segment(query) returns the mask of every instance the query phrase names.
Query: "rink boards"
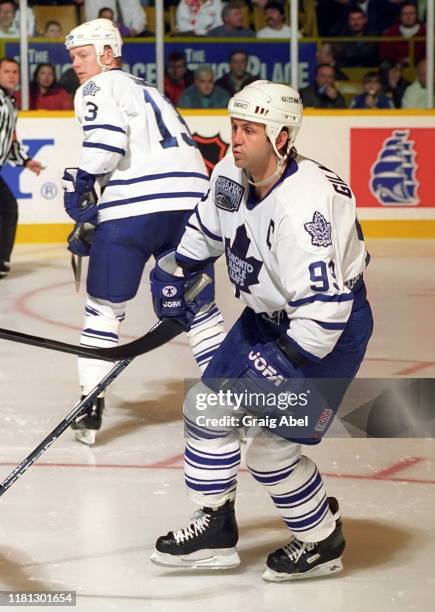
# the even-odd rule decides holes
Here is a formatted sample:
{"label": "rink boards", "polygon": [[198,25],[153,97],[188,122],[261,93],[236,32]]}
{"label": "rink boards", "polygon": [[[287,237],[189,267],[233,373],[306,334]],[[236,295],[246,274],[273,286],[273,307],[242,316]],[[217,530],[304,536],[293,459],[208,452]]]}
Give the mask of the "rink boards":
{"label": "rink boards", "polygon": [[[299,153],[320,162],[350,184],[356,195],[360,218],[367,237],[417,238],[435,238],[435,182],[431,174],[431,146],[435,133],[435,111],[323,111],[307,110],[297,142]],[[21,168],[7,164],[2,173],[18,198],[20,206],[19,242],[58,242],[64,240],[71,226],[63,210],[61,180],[64,168],[78,166],[82,134],[81,129],[70,112],[21,112],[18,127],[18,137],[28,149],[28,155],[41,161],[45,168],[39,177]],[[227,152],[230,141],[230,127],[226,111],[183,111],[183,115],[200,145],[210,167]],[[146,173],[146,158],[143,165]]]}

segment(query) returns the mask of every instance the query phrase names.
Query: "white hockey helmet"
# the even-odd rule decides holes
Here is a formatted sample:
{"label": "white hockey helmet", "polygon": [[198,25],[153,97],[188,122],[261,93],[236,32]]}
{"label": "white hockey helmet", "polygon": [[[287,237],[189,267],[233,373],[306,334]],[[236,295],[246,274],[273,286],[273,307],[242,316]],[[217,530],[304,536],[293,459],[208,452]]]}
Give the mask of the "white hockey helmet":
{"label": "white hockey helmet", "polygon": [[88,45],[94,45],[98,59],[103,54],[105,45],[111,47],[115,57],[120,57],[122,48],[122,39],[119,30],[109,19],[99,18],[84,23],[72,29],[65,39],[65,46],[67,50],[77,47]]}
{"label": "white hockey helmet", "polygon": [[[257,80],[246,86],[230,99],[228,107],[230,117],[264,124],[266,133],[280,161],[287,156],[294,142],[301,125],[303,113],[302,101],[298,92],[289,86],[272,82],[267,80]],[[287,128],[289,138],[286,155],[282,156],[276,148],[275,143],[277,137],[283,128]]]}

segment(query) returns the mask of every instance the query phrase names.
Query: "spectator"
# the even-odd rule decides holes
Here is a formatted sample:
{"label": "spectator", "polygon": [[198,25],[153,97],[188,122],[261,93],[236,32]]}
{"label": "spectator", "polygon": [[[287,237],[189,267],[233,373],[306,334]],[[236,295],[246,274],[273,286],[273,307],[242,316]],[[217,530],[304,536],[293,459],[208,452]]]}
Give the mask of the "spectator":
{"label": "spectator", "polygon": [[115,14],[112,8],[104,7],[99,10],[97,18],[103,18],[107,19],[113,23],[118,29],[123,37],[129,37],[129,29],[121,22],[115,22]]}
{"label": "spectator", "polygon": [[[131,37],[138,36],[145,30],[146,24],[146,18],[144,10],[139,0],[123,0],[121,2],[114,0],[84,0],[85,14],[85,22],[98,18],[99,9],[108,8],[112,10],[117,26],[121,22],[125,32],[129,32],[126,35]],[[120,15],[117,12],[117,6],[119,7]]]}
{"label": "spectator", "polygon": [[285,12],[283,4],[276,0],[271,0],[265,4],[263,11],[264,11],[264,15],[267,26],[257,31],[257,38],[285,38],[289,39],[291,34],[290,27],[285,22]]}
{"label": "spectator", "polygon": [[317,64],[326,64],[332,66],[335,70],[335,80],[344,81],[349,80],[346,74],[336,65],[336,61],[334,49],[332,44],[328,42],[325,42],[321,44],[316,53],[316,60]]}
{"label": "spectator", "polygon": [[15,20],[16,12],[16,7],[14,3],[6,0],[0,0],[0,38],[14,38],[19,37],[19,30],[16,26]]}
{"label": "spectator", "polygon": [[201,36],[208,34],[209,30],[222,24],[221,16],[222,10],[222,4],[221,0],[181,0],[177,7],[176,16],[176,22],[177,32],[184,35],[191,34]]}
{"label": "spectator", "polygon": [[365,36],[374,36],[374,32],[367,27],[367,18],[364,12],[361,8],[355,7],[350,9],[346,28],[340,34],[343,36],[355,38],[355,42],[350,42],[342,43],[340,47],[340,65],[347,67],[356,67],[360,66],[367,67],[377,66],[377,52],[376,43],[366,41]]}
{"label": "spectator", "polygon": [[381,34],[387,27],[392,24],[398,11],[398,4],[403,0],[317,0],[317,14],[320,36],[333,36],[339,34],[346,25],[349,12],[352,8],[357,7],[363,11],[367,18],[368,26],[373,33],[377,35]]}
{"label": "spectator", "polygon": [[63,33],[61,24],[58,21],[52,20],[46,22],[43,33],[42,35],[46,38],[54,38],[58,39],[63,37]]}
{"label": "spectator", "polygon": [[214,74],[212,69],[209,65],[205,64],[197,68],[194,74],[194,84],[188,87],[182,95],[179,101],[179,106],[183,108],[226,108],[230,98],[229,94],[223,89],[214,83]]}
{"label": "spectator", "polygon": [[255,77],[247,71],[248,56],[246,52],[242,50],[235,50],[230,54],[229,61],[229,71],[216,81],[216,85],[222,88],[232,96],[240,91],[245,86],[256,80],[257,77]]}
{"label": "spectator", "polygon": [[[426,26],[418,21],[417,8],[415,4],[410,2],[405,2],[401,7],[399,21],[382,33],[386,37],[402,37],[408,40],[415,37],[421,37],[426,35]],[[382,42],[380,46],[380,59],[404,63],[408,65],[417,63],[425,57],[425,41],[414,43],[414,61],[412,62],[411,44],[405,40],[402,41]]]}
{"label": "spectator", "polygon": [[398,13],[399,5],[404,0],[347,0],[348,12],[355,6],[363,10],[367,18],[368,29],[375,34],[379,35],[394,22]]}
{"label": "spectator", "polygon": [[[16,5],[13,1],[5,0],[0,0],[0,38],[18,38],[20,30],[19,17],[19,11]],[[29,6],[27,12],[27,28],[29,37],[35,35],[35,19],[33,11]]]}
{"label": "spectator", "polygon": [[333,109],[346,108],[345,98],[339,92],[335,84],[335,68],[327,64],[321,64],[316,66],[315,75],[315,83],[301,90],[300,92],[304,107],[325,108]]}
{"label": "spectator", "polygon": [[193,83],[193,73],[188,69],[185,54],[182,52],[171,52],[168,57],[168,62],[165,73],[164,86],[165,95],[172,101],[174,105],[178,105],[179,100],[185,89]]}
{"label": "spectator", "polygon": [[393,102],[395,108],[401,108],[402,100],[405,90],[411,84],[402,75],[402,65],[399,63],[391,62],[387,60],[381,64],[379,71],[384,92]]}
{"label": "spectator", "polygon": [[419,62],[417,66],[417,79],[410,85],[406,89],[402,101],[402,108],[427,108],[427,64],[425,59]]}
{"label": "spectator", "polygon": [[244,27],[244,15],[242,9],[243,5],[237,2],[228,2],[224,7],[222,11],[222,17],[223,25],[213,28],[208,32],[208,36],[213,37],[255,37],[256,35],[254,31],[249,28]]}
{"label": "spectator", "polygon": [[382,83],[378,72],[374,71],[370,71],[365,74],[363,80],[364,92],[354,97],[349,108],[362,109],[389,109],[393,108],[393,101],[382,92]]}
{"label": "spectator", "polygon": [[65,89],[59,86],[56,81],[54,64],[46,63],[41,63],[37,65],[30,87],[30,109],[33,110],[43,109],[48,110],[71,110],[73,107],[72,99]]}

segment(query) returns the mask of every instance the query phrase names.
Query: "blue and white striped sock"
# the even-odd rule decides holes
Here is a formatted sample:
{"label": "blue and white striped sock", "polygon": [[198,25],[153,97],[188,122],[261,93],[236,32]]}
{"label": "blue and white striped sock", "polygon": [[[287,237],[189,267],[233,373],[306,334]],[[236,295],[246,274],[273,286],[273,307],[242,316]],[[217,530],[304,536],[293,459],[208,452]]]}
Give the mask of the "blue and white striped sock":
{"label": "blue and white striped sock", "polygon": [[291,532],[300,540],[306,542],[316,542],[324,539],[335,529],[335,521],[329,509],[327,496],[323,481],[314,462],[308,457],[301,455],[301,445],[270,435],[266,432],[253,439],[247,451],[247,459],[248,467],[255,479],[266,487],[278,511]]}
{"label": "blue and white striped sock", "polygon": [[227,500],[235,498],[238,472],[240,464],[240,442],[236,439],[231,439],[227,437],[203,440],[195,439],[190,439],[186,442],[184,462],[186,484],[189,498],[196,504],[203,507],[221,507]]}
{"label": "blue and white striped sock", "polygon": [[[113,303],[88,296],[86,301],[84,326],[82,332],[79,345],[87,347],[100,348],[112,347],[118,344],[119,338],[119,329],[120,323],[125,319],[125,303]],[[83,394],[88,394],[91,390],[109,371],[114,366],[110,362],[100,361],[95,359],[79,358],[78,360],[79,380],[83,390]]]}
{"label": "blue and white striped sock", "polygon": [[214,302],[207,305],[200,310],[195,317],[191,329],[187,335],[195,358],[202,372],[204,372],[208,364],[211,360],[225,337],[222,314]]}

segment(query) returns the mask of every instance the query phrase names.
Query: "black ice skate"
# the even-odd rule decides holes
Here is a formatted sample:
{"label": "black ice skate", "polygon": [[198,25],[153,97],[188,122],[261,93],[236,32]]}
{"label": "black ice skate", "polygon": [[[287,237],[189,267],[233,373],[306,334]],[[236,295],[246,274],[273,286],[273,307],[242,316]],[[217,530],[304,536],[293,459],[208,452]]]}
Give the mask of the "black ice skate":
{"label": "black ice skate", "polygon": [[[83,444],[92,445],[95,443],[96,435],[96,431],[100,429],[102,424],[102,416],[104,409],[104,397],[98,397],[88,409],[73,421],[70,427],[74,430],[75,438]],[[81,398],[82,401],[86,396],[83,395]]]}
{"label": "black ice skate", "polygon": [[0,279],[2,278],[6,278],[9,273],[10,269],[10,267],[9,262],[7,262],[0,260]]}
{"label": "black ice skate", "polygon": [[285,546],[277,550],[269,555],[266,562],[267,568],[263,575],[263,580],[276,582],[310,578],[327,575],[341,571],[343,568],[341,556],[345,546],[345,541],[343,537],[341,520],[337,500],[332,498],[328,498],[330,509],[336,521],[336,528],[325,540],[315,543],[302,542],[295,537]]}
{"label": "black ice skate", "polygon": [[234,501],[229,499],[224,505],[215,510],[205,507],[197,513],[188,527],[173,531],[164,536],[159,537],[156,543],[155,550],[151,557],[151,561],[158,565],[177,567],[185,567],[191,569],[211,568],[216,569],[226,569],[236,567],[240,564],[240,559],[235,547],[238,540],[238,529],[235,516]]}

